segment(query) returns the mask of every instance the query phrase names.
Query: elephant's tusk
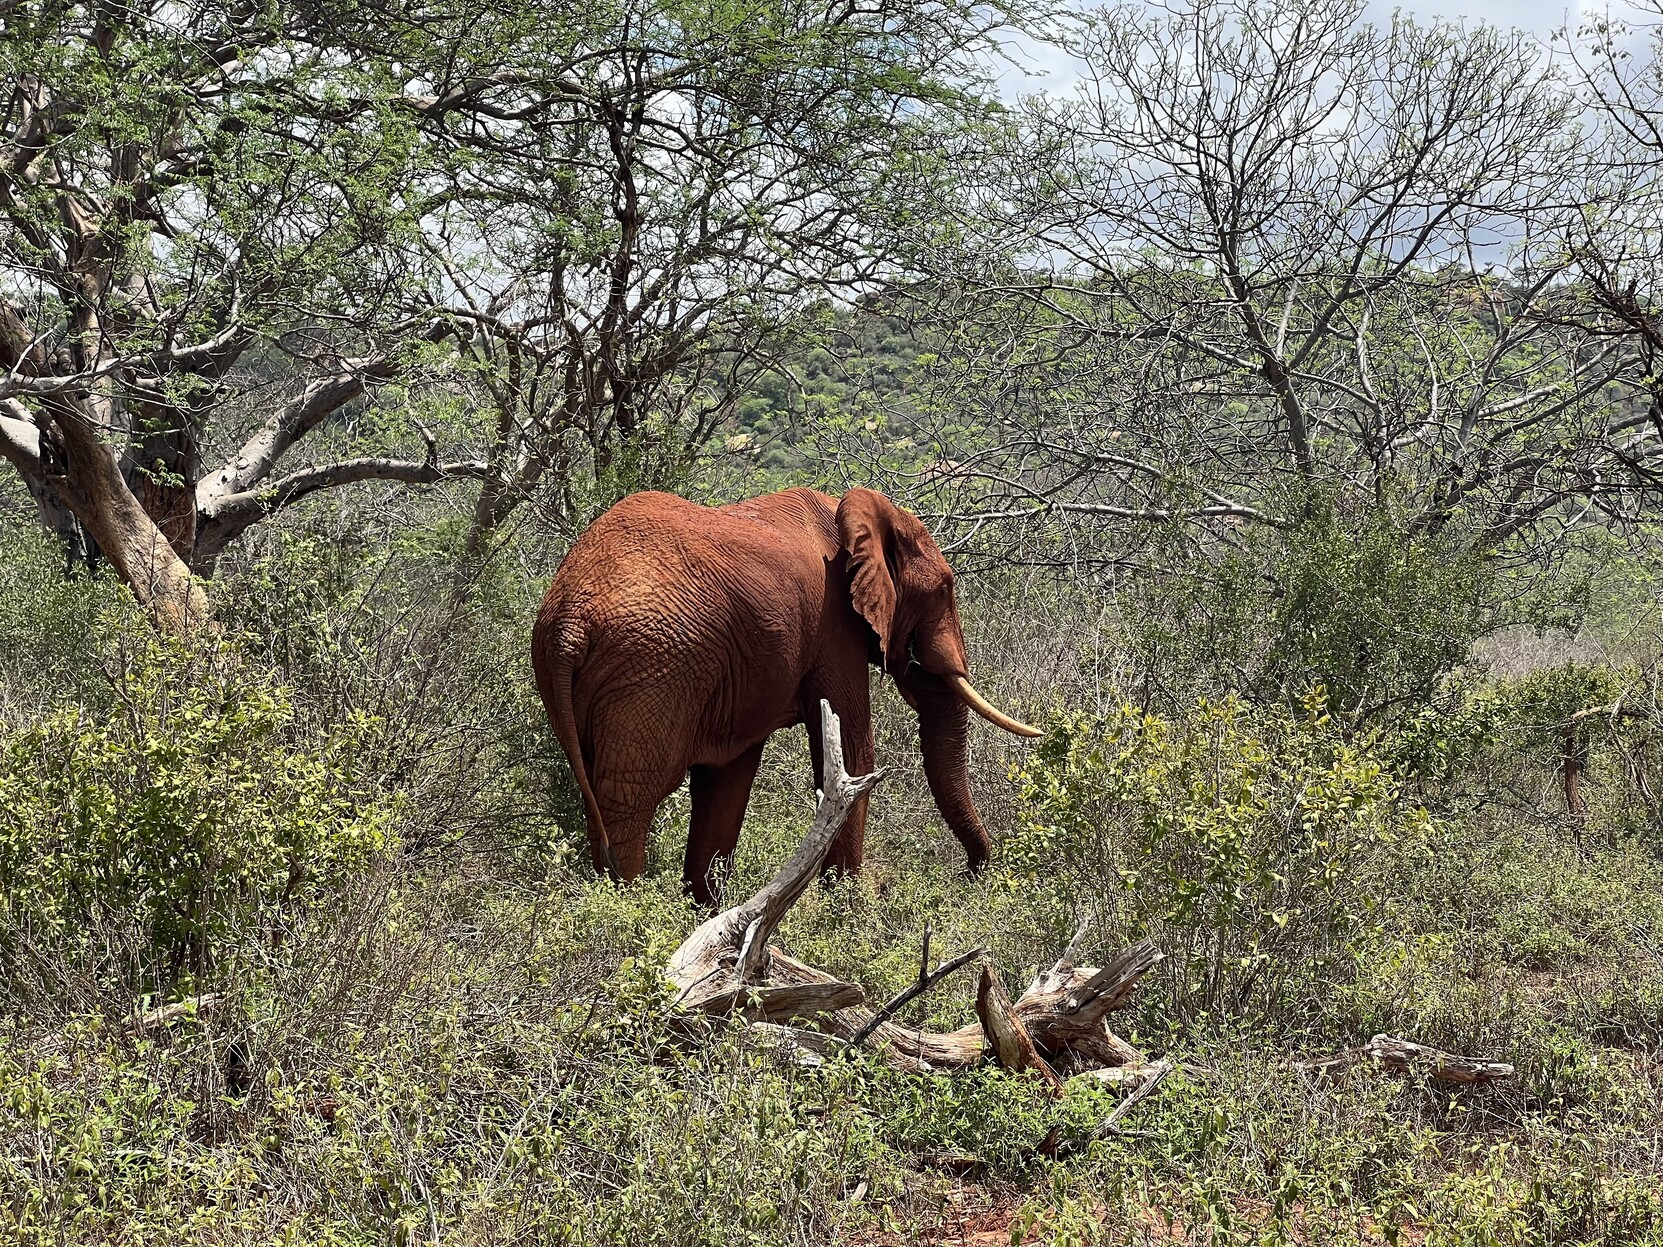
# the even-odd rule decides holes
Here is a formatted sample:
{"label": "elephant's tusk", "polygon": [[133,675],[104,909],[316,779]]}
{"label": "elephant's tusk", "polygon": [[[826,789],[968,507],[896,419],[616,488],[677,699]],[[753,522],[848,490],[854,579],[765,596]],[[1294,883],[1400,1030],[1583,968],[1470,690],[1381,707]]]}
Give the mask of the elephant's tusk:
{"label": "elephant's tusk", "polygon": [[960,675],[952,674],[945,677],[948,684],[968,707],[995,725],[1015,735],[1027,737],[1039,737],[1044,735],[1043,731],[1009,717],[995,708],[982,697],[966,678]]}

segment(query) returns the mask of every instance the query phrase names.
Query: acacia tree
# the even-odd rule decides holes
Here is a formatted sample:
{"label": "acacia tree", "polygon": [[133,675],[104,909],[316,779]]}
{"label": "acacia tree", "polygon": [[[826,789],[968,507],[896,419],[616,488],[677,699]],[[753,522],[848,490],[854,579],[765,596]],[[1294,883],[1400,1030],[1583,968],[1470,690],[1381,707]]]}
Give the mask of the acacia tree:
{"label": "acacia tree", "polygon": [[480,11],[473,59],[447,68],[434,90],[453,101],[433,125],[433,140],[460,154],[443,167],[443,188],[421,242],[432,266],[411,311],[447,319],[494,428],[482,456],[487,467],[468,538],[468,554],[478,556],[514,508],[534,495],[567,522],[582,516],[591,493],[673,483],[755,378],[811,339],[823,303],[910,274],[915,206],[949,173],[940,136],[979,114],[994,30],[1014,16],[1012,7],[941,6],[896,0],[857,5],[821,0],[709,7],[676,0],[626,0],[567,15],[561,29],[528,19],[519,4]]}
{"label": "acacia tree", "polygon": [[[85,551],[100,550],[141,601],[172,626],[185,627],[207,615],[207,602],[191,570],[206,570],[229,539],[266,514],[324,487],[371,478],[428,482],[474,468],[440,461],[432,444],[416,458],[384,453],[290,467],[291,452],[331,416],[398,368],[407,343],[436,329],[398,315],[397,297],[420,206],[403,192],[420,150],[409,119],[423,104],[400,98],[388,66],[353,66],[295,29],[290,15],[263,5],[157,5],[13,4],[0,15],[7,94],[0,167],[0,362],[6,366],[0,446],[55,526]],[[329,102],[346,85],[374,91],[379,108],[344,113]]]}
{"label": "acacia tree", "polygon": [[[768,356],[808,297],[861,282],[900,261],[896,190],[930,165],[920,132],[975,101],[972,53],[1008,11],[917,2],[707,6],[640,0],[589,7],[485,1],[436,12],[421,5],[0,5],[7,100],[0,135],[0,446],[58,530],[102,554],[162,620],[184,627],[208,610],[197,580],[250,524],[318,491],[361,481],[481,481],[474,546],[537,488],[651,458],[661,444],[696,448],[749,368]],[[347,420],[392,379],[445,396]]]}

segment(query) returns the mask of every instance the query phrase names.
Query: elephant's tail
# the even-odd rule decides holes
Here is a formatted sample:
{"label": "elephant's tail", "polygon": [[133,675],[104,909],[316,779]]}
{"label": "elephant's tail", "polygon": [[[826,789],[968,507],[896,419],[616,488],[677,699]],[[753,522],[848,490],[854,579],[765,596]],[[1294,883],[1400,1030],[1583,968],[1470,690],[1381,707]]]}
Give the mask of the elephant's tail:
{"label": "elephant's tail", "polygon": [[558,631],[543,644],[534,645],[533,666],[540,695],[548,712],[552,728],[568,759],[584,800],[592,854],[597,868],[606,868],[614,878],[619,877],[619,870],[585,764],[573,706],[573,680],[586,646],[586,640],[579,629],[567,628]]}

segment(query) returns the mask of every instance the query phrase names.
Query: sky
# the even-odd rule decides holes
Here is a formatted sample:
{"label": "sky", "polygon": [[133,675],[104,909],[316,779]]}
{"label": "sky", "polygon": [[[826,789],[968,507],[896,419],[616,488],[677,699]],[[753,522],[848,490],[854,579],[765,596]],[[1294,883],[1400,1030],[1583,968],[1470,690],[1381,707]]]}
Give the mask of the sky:
{"label": "sky", "polygon": [[[1410,0],[1396,4],[1391,0],[1369,0],[1366,13],[1375,24],[1388,25],[1395,8],[1421,20],[1440,18],[1453,21],[1463,20],[1522,29],[1546,43],[1555,30],[1576,22],[1579,11],[1604,11],[1604,4],[1594,0],[1502,0]],[[1066,91],[1077,79],[1069,59],[1056,49],[1026,42],[1020,53],[1028,72],[1009,67],[1001,73],[1001,93],[1010,99],[1020,94]],[[1620,0],[1610,7],[1621,10]]]}

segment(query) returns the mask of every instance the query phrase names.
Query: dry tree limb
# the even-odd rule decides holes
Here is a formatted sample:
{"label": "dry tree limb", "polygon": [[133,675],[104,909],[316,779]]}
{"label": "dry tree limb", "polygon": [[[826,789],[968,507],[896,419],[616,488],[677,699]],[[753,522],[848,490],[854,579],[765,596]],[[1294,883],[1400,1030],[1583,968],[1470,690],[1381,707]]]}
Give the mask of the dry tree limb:
{"label": "dry tree limb", "polygon": [[1062,1094],[1062,1082],[1040,1054],[1027,1030],[1015,1015],[1012,1004],[991,967],[983,965],[976,1000],[976,1011],[995,1062],[1002,1068],[1014,1072],[1036,1070],[1045,1081],[1054,1097]]}
{"label": "dry tree limb", "polygon": [[1515,1067],[1506,1063],[1462,1056],[1383,1034],[1378,1034],[1362,1047],[1297,1063],[1297,1068],[1315,1077],[1335,1082],[1359,1065],[1372,1064],[1400,1073],[1414,1073],[1434,1081],[1467,1084],[1486,1084],[1511,1077]]}
{"label": "dry tree limb", "polygon": [[1147,1056],[1108,1029],[1105,1015],[1126,1005],[1137,982],[1164,958],[1147,938],[1119,952],[1104,968],[1075,967],[1068,958],[1080,941],[1079,934],[1062,960],[1040,975],[1016,1003],[1015,1010],[1042,1051],[1054,1057],[1066,1051],[1075,1053],[1100,1067],[1147,1063]]}
{"label": "dry tree limb", "polygon": [[738,984],[699,996],[698,1010],[719,1016],[736,1015],[753,1021],[772,1022],[782,1019],[812,1016],[861,1004],[865,999],[863,990],[857,985],[831,979],[827,981],[779,984]]}
{"label": "dry tree limb", "polygon": [[1109,1137],[1132,1138],[1153,1137],[1152,1132],[1124,1128],[1119,1124],[1137,1104],[1149,1097],[1171,1072],[1184,1067],[1164,1059],[1150,1064],[1107,1068],[1085,1071],[1068,1081],[1089,1080],[1108,1086],[1131,1087],[1131,1093],[1085,1138],[1070,1137],[1062,1123],[1053,1124],[1035,1149],[1038,1154],[1055,1159],[1074,1153],[1090,1143]]}
{"label": "dry tree limb", "polygon": [[1115,1108],[1105,1120],[1093,1131],[1092,1139],[1100,1139],[1130,1133],[1119,1128],[1119,1122],[1126,1117],[1132,1108],[1152,1094],[1172,1071],[1174,1067],[1169,1061],[1159,1061],[1148,1067],[1145,1076],[1133,1092]]}
{"label": "dry tree limb", "polygon": [[1193,1067],[1173,1065],[1169,1061],[1161,1060],[1142,1064],[1131,1064],[1083,1070],[1069,1078],[1071,1082],[1092,1082],[1103,1086],[1123,1088],[1140,1086],[1164,1066],[1169,1066],[1190,1072]]}
{"label": "dry tree limb", "polygon": [[123,1024],[128,1032],[137,1035],[162,1029],[185,1017],[202,1016],[209,1014],[219,1006],[222,1000],[221,993],[210,992],[160,1006],[127,1018]]}
{"label": "dry tree limb", "polygon": [[[986,1036],[980,1023],[945,1033],[898,1025],[892,1020],[878,1018],[873,1030],[874,1011],[852,1005],[820,1013],[814,1020],[822,1034],[812,1046],[817,1050],[826,1047],[825,1038],[834,1036],[838,1047],[848,1047],[860,1032],[871,1029],[864,1041],[893,1066],[914,1073],[970,1068],[982,1063],[987,1051]],[[1053,1011],[1065,1002],[1065,995],[1054,993],[1035,994],[1031,991],[1009,1008],[1048,1063],[1064,1058],[1103,1065],[1143,1067],[1150,1063],[1145,1055],[1107,1029],[1099,1015],[1095,1032],[1081,1013],[1070,1017]],[[767,988],[800,985],[847,986],[828,973],[771,948]],[[742,993],[730,983],[698,986],[697,1000],[710,1002],[716,1012],[731,1011],[764,1021],[762,1011],[738,1006]],[[766,1011],[766,1021],[778,1021],[787,1015],[776,1005]],[[783,1000],[752,989],[760,1005]],[[1076,972],[1082,983],[1097,973],[1089,968]],[[1097,1003],[1115,999],[1115,994],[1106,994]],[[810,1010],[802,1007],[797,1016],[806,1016]]]}
{"label": "dry tree limb", "polygon": [[[676,1002],[684,1010],[721,1013],[735,1011],[748,994],[738,989],[762,982],[771,960],[768,942],[784,917],[816,875],[850,808],[885,775],[882,768],[862,777],[850,777],[844,769],[839,719],[822,699],[822,787],[812,827],[797,850],[769,883],[746,901],[707,920],[686,939],[671,958],[666,975],[681,990]],[[781,996],[762,1012],[770,1019],[788,1015],[785,1009],[810,1004],[814,1011],[843,1007],[864,999],[861,989],[851,984],[838,984],[844,992],[811,992],[807,1001]],[[826,975],[819,983],[837,983]]]}
{"label": "dry tree limb", "polygon": [[[853,778],[844,771],[839,720],[822,700],[823,783],[814,819],[801,845],[768,884],[749,899],[701,923],[672,956],[666,974],[681,991],[676,1002],[691,1035],[700,1016],[738,1015],[750,1020],[753,1039],[785,1049],[799,1062],[820,1064],[830,1054],[868,1043],[898,1068],[922,1072],[973,1067],[990,1055],[1005,1069],[1038,1071],[1057,1095],[1062,1085],[1052,1065],[1063,1062],[1096,1066],[1090,1075],[1104,1082],[1140,1081],[1136,1089],[1099,1128],[1097,1136],[1120,1132],[1118,1121],[1153,1091],[1174,1066],[1153,1062],[1107,1027],[1106,1014],[1125,1005],[1139,980],[1163,959],[1147,938],[1122,950],[1102,968],[1076,966],[1090,925],[1083,921],[1058,959],[1012,1004],[991,968],[983,966],[977,998],[978,1024],[942,1034],[903,1027],[891,1020],[900,1007],[986,951],[974,948],[931,971],[926,927],[918,981],[876,1011],[863,1009],[864,991],[768,945],[784,917],[816,875],[852,804],[882,778],[883,770]],[[1335,1079],[1365,1062],[1446,1082],[1487,1083],[1513,1075],[1512,1065],[1451,1054],[1390,1036],[1377,1035],[1359,1049],[1296,1063],[1296,1068],[1317,1077]],[[129,1030],[146,1031],[218,1002],[206,996],[151,1011],[128,1021]],[[793,1017],[815,1017],[818,1031],[776,1024]],[[1044,1146],[1061,1146],[1055,1130]]]}
{"label": "dry tree limb", "polygon": [[1024,995],[1053,994],[1063,989],[1076,967],[1076,961],[1082,950],[1091,927],[1091,919],[1089,916],[1080,922],[1064,951],[1050,968],[1039,973]]}
{"label": "dry tree limb", "polygon": [[987,948],[974,948],[951,959],[930,972],[928,966],[929,928],[925,927],[924,950],[919,979],[883,1005],[871,1017],[847,1042],[851,1048],[864,1042],[902,1008],[936,984],[972,961],[988,954]]}
{"label": "dry tree limb", "polygon": [[843,1042],[833,1035],[804,1028],[766,1022],[756,1022],[745,1029],[746,1036],[761,1047],[786,1053],[796,1064],[809,1067],[820,1066],[843,1050]]}
{"label": "dry tree limb", "polygon": [[[1161,955],[1146,940],[1120,953],[1102,970],[1070,964],[1082,939],[1078,934],[1059,962],[1040,974],[1009,1010],[1048,1064],[1064,1059],[1098,1066],[1147,1065],[1147,1056],[1108,1029],[1104,1015],[1126,1003],[1137,980],[1161,960]],[[986,1035],[981,1023],[948,1032],[932,1032],[902,1027],[881,1018],[871,1031],[872,1016],[863,1009],[850,1009],[822,1018],[822,1024],[850,1037],[862,1033],[899,1068],[924,1071],[963,1068],[982,1062]],[[820,971],[792,961],[793,974],[821,975]],[[776,956],[776,972],[780,971],[782,959]]]}
{"label": "dry tree limb", "polygon": [[[882,1018],[864,1042],[876,1048],[892,1066],[914,1072],[964,1068],[979,1064],[983,1055],[983,1035],[979,1025],[944,1033],[904,1027]],[[856,1035],[867,1029],[874,1019],[873,1011],[851,1006],[817,1016],[816,1025],[842,1042],[839,1047],[848,1047]],[[830,974],[773,949],[770,966],[770,980],[775,983],[827,983],[836,981]]]}

